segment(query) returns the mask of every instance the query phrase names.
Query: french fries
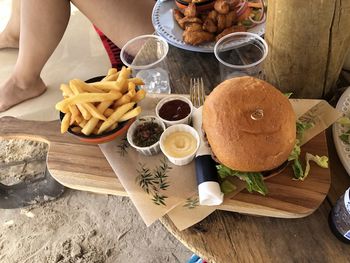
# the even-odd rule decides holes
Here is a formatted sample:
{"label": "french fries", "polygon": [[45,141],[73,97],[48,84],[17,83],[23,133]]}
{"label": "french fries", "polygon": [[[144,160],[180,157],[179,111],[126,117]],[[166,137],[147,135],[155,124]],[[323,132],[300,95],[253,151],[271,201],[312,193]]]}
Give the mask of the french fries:
{"label": "french fries", "polygon": [[58,102],[55,107],[65,114],[61,123],[61,133],[65,133],[69,129],[75,133],[81,133],[86,135],[95,134],[101,134],[112,130],[116,128],[120,122],[124,122],[137,116],[141,113],[141,107],[135,104],[143,99],[147,93],[143,90],[137,90],[136,86],[145,84],[140,78],[131,78],[131,69],[124,67],[119,71],[113,67],[108,71],[107,76],[98,82],[88,83],[78,79],[73,79],[67,84],[61,84],[60,88],[64,99]]}
{"label": "french fries", "polygon": [[145,96],[146,95],[146,91],[141,89],[142,90],[137,91],[135,95],[131,100],[137,103],[138,102],[142,100]]}
{"label": "french fries", "polygon": [[118,122],[122,122],[135,117],[139,115],[141,112],[141,108],[142,107],[138,106],[137,107],[132,110],[131,110],[123,115],[118,121]]}
{"label": "french fries", "polygon": [[119,74],[118,70],[116,68],[112,68],[110,69],[109,69],[107,74],[106,77],[101,80],[103,81],[111,81],[116,80]]}
{"label": "french fries", "polygon": [[63,100],[60,102],[56,104],[56,109],[61,111],[65,113],[67,113],[70,105],[74,105],[79,104],[90,102],[94,102],[111,101],[119,99],[122,95],[121,93],[117,94],[111,93],[79,93],[81,94],[73,95],[73,96]]}
{"label": "french fries", "polygon": [[131,109],[132,109],[135,104],[135,102],[130,102],[132,103],[127,103],[118,107],[112,115],[105,121],[102,124],[98,131],[98,134],[100,134],[106,130],[115,123],[125,114]]}
{"label": "french fries", "polygon": [[119,99],[114,102],[113,107],[115,109],[120,106],[124,104],[129,103],[131,100],[130,96],[128,95],[130,94],[126,94],[124,95]]}
{"label": "french fries", "polygon": [[66,113],[62,120],[61,127],[61,133],[65,133],[68,130],[71,117],[71,113],[69,112],[67,113]]}

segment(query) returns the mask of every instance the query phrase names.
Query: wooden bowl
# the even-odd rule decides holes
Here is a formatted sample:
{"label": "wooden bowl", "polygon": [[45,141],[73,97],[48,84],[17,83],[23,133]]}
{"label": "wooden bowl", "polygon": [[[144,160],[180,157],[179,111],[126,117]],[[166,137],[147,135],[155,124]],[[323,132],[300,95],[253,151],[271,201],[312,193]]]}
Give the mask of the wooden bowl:
{"label": "wooden bowl", "polygon": [[[131,125],[136,119],[137,118],[133,118],[127,121],[118,123],[118,126],[114,129],[110,131],[97,135],[93,134],[89,135],[82,134],[73,132],[69,127],[68,132],[80,140],[80,141],[89,143],[94,144],[100,144],[108,142],[113,140],[117,137],[122,135],[125,134],[128,129]],[[100,81],[104,76],[98,76],[100,77],[95,77],[90,79],[86,81],[88,83]],[[64,113],[60,112],[60,119],[62,122],[63,116],[64,118]]]}
{"label": "wooden bowl", "polygon": [[[196,3],[195,4],[198,12],[201,12],[213,9],[215,1],[216,0],[207,0],[202,2]],[[189,3],[183,0],[175,0],[176,6],[180,9],[185,9],[188,5]]]}

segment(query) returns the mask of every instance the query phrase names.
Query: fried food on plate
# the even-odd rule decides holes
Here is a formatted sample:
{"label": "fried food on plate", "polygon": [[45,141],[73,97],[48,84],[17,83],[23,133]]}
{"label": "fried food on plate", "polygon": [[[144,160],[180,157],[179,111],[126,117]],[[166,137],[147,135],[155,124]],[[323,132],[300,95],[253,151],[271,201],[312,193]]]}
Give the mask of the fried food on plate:
{"label": "fried food on plate", "polygon": [[237,7],[237,5],[242,1],[238,0],[227,0],[225,1],[229,4],[230,10],[232,10]]}
{"label": "fried food on plate", "polygon": [[187,25],[186,26],[186,31],[202,31],[202,25],[198,23],[191,23]]}
{"label": "fried food on plate", "polygon": [[264,22],[266,18],[264,7],[261,1],[255,0],[216,0],[211,10],[199,10],[194,3],[196,1],[187,0],[190,4],[183,10],[173,9],[173,15],[175,20],[180,27],[184,30],[183,37],[184,42],[191,45],[199,45],[206,42],[215,41],[230,33],[237,32],[244,32],[253,27]]}
{"label": "fried food on plate", "polygon": [[184,16],[190,18],[196,17],[197,14],[196,7],[195,3],[191,3],[185,8],[184,12]]}
{"label": "fried food on plate", "polygon": [[211,33],[216,33],[218,29],[218,28],[214,21],[211,19],[207,17],[208,18],[204,21],[203,26],[203,30],[207,31]]}
{"label": "fried food on plate", "polygon": [[214,9],[220,14],[226,14],[230,11],[230,7],[229,3],[225,0],[216,0],[214,5]]}
{"label": "fried food on plate", "polygon": [[201,24],[203,23],[201,19],[196,17],[190,18],[187,17],[183,17],[179,22],[179,24],[182,29],[186,29],[186,26],[190,24],[195,23]]}
{"label": "fried food on plate", "polygon": [[188,26],[184,32],[183,35],[183,39],[185,43],[193,45],[197,45],[201,43],[207,42],[215,40],[215,38],[214,34],[207,32],[203,30],[191,30]]}
{"label": "fried food on plate", "polygon": [[183,30],[184,28],[184,24],[180,23],[181,19],[184,18],[184,14],[179,10],[177,9],[173,9],[173,15],[176,21]]}
{"label": "fried food on plate", "polygon": [[225,28],[231,27],[236,21],[237,17],[237,16],[235,11],[231,11],[226,15],[225,20],[226,18],[226,23]]}
{"label": "fried food on plate", "polygon": [[245,32],[246,30],[246,28],[242,26],[233,26],[229,28],[227,28],[218,35],[216,37],[216,41],[217,41],[221,38],[231,33],[238,32]]}
{"label": "fried food on plate", "polygon": [[226,15],[222,14],[218,14],[217,21],[218,33],[222,32],[226,27]]}
{"label": "fried food on plate", "polygon": [[138,78],[130,78],[131,70],[124,67],[119,71],[113,68],[108,71],[108,75],[99,82],[87,83],[78,79],[74,79],[69,82],[69,85],[63,83],[60,87],[63,93],[64,99],[56,104],[56,108],[65,114],[61,123],[61,132],[64,133],[70,128],[73,132],[87,135],[94,134],[100,134],[104,132],[109,131],[117,127],[119,122],[126,121],[137,116],[141,111],[141,106],[133,107],[136,103],[144,98],[146,94],[145,90],[141,89],[137,90],[135,85],[144,85],[143,81]]}
{"label": "fried food on plate", "polygon": [[208,13],[207,18],[211,19],[215,24],[217,21],[218,12],[216,10],[212,10]]}

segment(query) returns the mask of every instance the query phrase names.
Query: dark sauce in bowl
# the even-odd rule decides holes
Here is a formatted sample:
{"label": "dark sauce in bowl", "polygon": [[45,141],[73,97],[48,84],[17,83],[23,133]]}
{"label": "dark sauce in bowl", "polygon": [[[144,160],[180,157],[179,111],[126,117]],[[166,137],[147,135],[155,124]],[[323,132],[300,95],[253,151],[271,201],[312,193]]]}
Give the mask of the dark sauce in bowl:
{"label": "dark sauce in bowl", "polygon": [[166,102],[162,105],[159,110],[159,116],[164,119],[170,121],[177,121],[183,119],[189,115],[191,111],[191,109],[189,105],[184,101],[177,99]]}

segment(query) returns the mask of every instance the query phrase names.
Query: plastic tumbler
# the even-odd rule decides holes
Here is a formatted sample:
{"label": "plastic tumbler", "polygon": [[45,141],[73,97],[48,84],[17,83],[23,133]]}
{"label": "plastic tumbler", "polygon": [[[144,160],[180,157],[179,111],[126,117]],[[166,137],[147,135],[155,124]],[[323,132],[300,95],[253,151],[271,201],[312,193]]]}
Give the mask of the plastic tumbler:
{"label": "plastic tumbler", "polygon": [[220,76],[222,81],[230,78],[244,76],[251,76],[261,78],[261,65],[268,53],[268,46],[266,42],[263,38],[256,34],[248,32],[236,32],[227,35],[220,39],[216,44],[214,48],[214,54],[219,62],[220,72]]}
{"label": "plastic tumbler", "polygon": [[139,77],[145,82],[144,89],[150,93],[165,93],[169,94],[171,91],[169,77],[167,72],[164,68],[164,63],[162,63],[166,57],[169,49],[168,44],[164,38],[154,35],[142,35],[128,41],[121,50],[120,57],[124,64],[132,69],[134,77]]}

